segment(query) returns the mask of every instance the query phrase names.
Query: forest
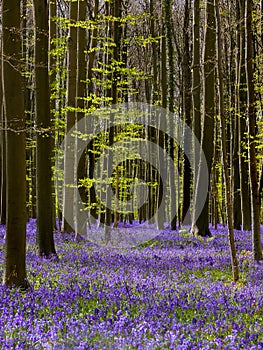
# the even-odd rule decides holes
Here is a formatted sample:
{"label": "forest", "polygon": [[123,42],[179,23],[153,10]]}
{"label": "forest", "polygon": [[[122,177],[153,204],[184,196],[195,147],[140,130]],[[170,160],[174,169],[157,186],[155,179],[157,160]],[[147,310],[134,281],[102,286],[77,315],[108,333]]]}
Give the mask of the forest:
{"label": "forest", "polygon": [[0,65],[0,268],[2,277],[0,319],[0,344],[3,349],[263,349],[262,235],[263,163],[262,157],[263,121],[263,1],[255,0],[158,0],[1,0],[0,43],[1,56]]}

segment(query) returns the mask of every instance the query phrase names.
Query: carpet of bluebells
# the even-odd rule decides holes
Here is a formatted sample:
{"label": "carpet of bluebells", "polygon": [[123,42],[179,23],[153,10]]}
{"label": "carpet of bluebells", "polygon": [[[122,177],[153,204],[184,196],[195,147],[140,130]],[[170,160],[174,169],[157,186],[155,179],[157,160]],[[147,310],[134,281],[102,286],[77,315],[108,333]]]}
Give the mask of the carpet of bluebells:
{"label": "carpet of bluebells", "polygon": [[[73,235],[55,233],[55,240],[59,261],[42,259],[36,256],[35,233],[35,221],[29,221],[27,229],[27,263],[28,277],[31,288],[24,292],[0,287],[0,339],[1,349],[187,349],[263,349],[263,265],[254,263],[251,254],[251,238],[249,232],[236,232],[236,241],[240,263],[241,279],[237,284],[232,283],[232,278],[226,228],[220,226],[217,231],[212,230],[213,237],[207,239],[195,238],[185,231],[172,232],[166,229],[154,239],[131,249],[110,249],[85,241],[75,242]],[[0,227],[1,251],[0,249],[1,273],[3,268],[4,227]]]}

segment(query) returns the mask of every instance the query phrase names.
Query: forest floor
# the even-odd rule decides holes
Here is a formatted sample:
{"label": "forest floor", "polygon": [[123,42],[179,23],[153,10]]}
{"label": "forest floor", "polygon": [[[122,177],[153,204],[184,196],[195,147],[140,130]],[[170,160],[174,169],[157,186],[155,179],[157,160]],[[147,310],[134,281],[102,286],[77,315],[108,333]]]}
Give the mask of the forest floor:
{"label": "forest floor", "polygon": [[[263,264],[254,264],[251,253],[251,239],[250,232],[236,232],[236,240],[241,273],[241,280],[234,285],[232,278],[226,228],[220,226],[217,231],[212,230],[213,237],[207,239],[195,238],[183,230],[176,232],[165,230],[155,238],[135,248],[111,249],[85,241],[75,242],[73,236],[68,234],[55,234],[55,240],[59,261],[42,259],[36,256],[35,235],[35,221],[29,221],[27,228],[27,261],[28,279],[32,288],[24,292],[0,287],[0,339],[1,349],[168,349],[263,349]],[[0,253],[1,271],[3,267],[4,227],[0,226]]]}

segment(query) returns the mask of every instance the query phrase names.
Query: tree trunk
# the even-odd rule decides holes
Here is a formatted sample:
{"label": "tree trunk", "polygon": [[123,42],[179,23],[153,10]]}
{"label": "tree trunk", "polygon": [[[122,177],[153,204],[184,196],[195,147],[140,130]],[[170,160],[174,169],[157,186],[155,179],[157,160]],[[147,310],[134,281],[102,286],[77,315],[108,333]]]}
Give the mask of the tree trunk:
{"label": "tree trunk", "polygon": [[[92,79],[93,75],[93,71],[92,70],[94,66],[95,54],[95,50],[97,43],[98,28],[96,25],[93,30],[94,31],[90,31],[90,35],[92,36],[89,55],[88,56],[88,70],[87,74],[88,84],[88,92],[89,96],[88,103],[88,112],[91,107],[93,102],[91,97],[94,93],[94,88]],[[89,179],[93,179],[94,175],[95,159],[94,155],[93,142],[90,142],[88,146],[86,151],[87,155],[87,160],[86,164],[88,164],[88,175]],[[96,193],[94,185],[92,185],[89,190],[89,204],[90,208],[91,220],[93,221],[98,218],[98,215],[96,207]],[[98,17],[99,7],[99,0],[95,0],[94,9],[94,21],[97,21]],[[88,130],[91,130],[92,125],[88,125]]]}
{"label": "tree trunk", "polygon": [[262,259],[262,248],[260,234],[260,211],[259,202],[258,179],[257,167],[256,150],[256,122],[255,99],[254,79],[253,54],[253,43],[252,20],[252,12],[253,0],[247,0],[246,3],[246,72],[247,78],[248,100],[248,131],[249,145],[249,171],[251,191],[251,205],[253,248],[254,259],[258,261]]}
{"label": "tree trunk", "polygon": [[26,250],[26,157],[24,103],[23,87],[22,78],[20,72],[21,48],[20,25],[20,0],[2,0],[2,39],[3,85],[5,120],[7,129],[6,134],[7,183],[7,221],[6,232],[5,255],[3,283],[7,286],[15,286],[25,288],[29,285],[26,278],[26,266],[25,262]]}
{"label": "tree trunk", "polygon": [[[152,97],[152,104],[154,105],[157,100],[159,95],[158,90],[158,73],[157,54],[157,43],[153,40],[152,43],[152,58],[153,78]],[[152,37],[152,38],[156,38],[155,27],[155,0],[150,0],[150,33]]]}
{"label": "tree trunk", "polygon": [[[56,1],[49,1],[49,70],[50,74],[49,77],[49,81],[51,92],[51,96],[56,90],[56,73],[57,69],[56,54],[56,46],[57,30],[56,21],[57,11]],[[52,197],[53,205],[52,203],[53,215],[53,220],[54,230],[56,227],[56,219],[60,220],[59,219],[59,213],[56,212],[56,196],[55,181],[52,181]],[[50,99],[50,108],[51,118],[53,121],[56,117],[56,100],[54,97]],[[56,137],[52,136],[51,140],[52,158],[55,159],[55,153],[54,155],[55,147],[55,138]],[[54,165],[54,161],[52,159],[52,166]]]}
{"label": "tree trunk", "polygon": [[[3,62],[1,59],[0,66],[0,226],[1,224],[5,225],[6,223],[6,143],[5,136],[6,134],[4,130],[5,122],[4,112],[3,105],[3,96],[2,81],[3,83],[2,76],[2,68]],[[0,54],[2,58],[2,44],[0,44],[1,46],[1,52]]]}
{"label": "tree trunk", "polygon": [[239,137],[239,143],[238,141],[239,149],[239,158],[241,199],[242,221],[242,230],[251,230],[251,204],[249,180],[248,157],[248,153],[246,145],[248,141],[247,138],[246,112],[247,100],[246,74],[245,63],[245,0],[240,0],[240,14],[237,15],[237,23],[239,23],[238,29],[238,33],[240,37],[239,61],[238,63],[237,86],[238,90],[237,97],[237,105]]}
{"label": "tree trunk", "polygon": [[[173,32],[172,9],[172,4],[170,0],[165,0],[165,21],[167,41],[168,68],[168,107],[170,112],[169,116],[174,112],[174,106],[175,84],[174,78],[175,74],[174,56],[173,37]],[[174,139],[167,139],[167,146],[169,154],[169,170],[170,198],[170,226],[171,230],[176,230],[177,226],[176,200],[175,175],[173,170],[174,156]],[[173,130],[174,126],[174,121],[170,116],[167,120],[169,130]]]}
{"label": "tree trunk", "polygon": [[[184,119],[186,124],[191,128],[191,107],[192,103],[191,98],[191,76],[190,59],[189,36],[189,5],[188,0],[185,0],[184,21],[184,25],[183,29],[184,35],[184,43],[182,68],[183,70],[183,103]],[[191,170],[190,161],[185,154],[190,154],[190,147],[189,140],[186,138],[184,142],[183,168],[183,195],[182,218],[182,222],[185,224],[191,224],[191,216],[186,217],[188,211],[190,206],[191,190]]]}
{"label": "tree trunk", "polygon": [[217,73],[219,92],[219,108],[221,132],[221,137],[222,159],[223,169],[225,184],[225,193],[226,209],[228,229],[228,237],[230,249],[233,278],[234,282],[238,281],[239,278],[238,273],[238,264],[235,245],[233,219],[233,209],[232,194],[230,178],[229,173],[229,167],[227,154],[226,139],[226,123],[224,109],[224,92],[223,79],[222,58],[221,54],[222,50],[221,33],[221,28],[220,19],[219,8],[217,0],[214,1],[216,14],[217,30]]}
{"label": "tree trunk", "polygon": [[[193,120],[193,126],[195,137],[193,144],[194,150],[194,155],[193,153],[194,161],[194,172],[193,176],[194,190],[194,198],[196,198],[197,181],[199,165],[199,159],[200,155],[197,151],[199,148],[196,143],[201,144],[201,91],[200,66],[200,0],[194,0],[193,11],[193,57],[192,80],[192,86]],[[195,219],[195,206],[193,212],[192,222],[194,223]]]}
{"label": "tree trunk", "polygon": [[[167,107],[167,46],[167,32],[165,24],[165,19],[162,22],[162,28],[163,34],[161,46],[161,72],[162,84],[161,82],[162,90],[162,106],[165,110]],[[161,204],[165,197],[166,179],[158,173],[157,177],[158,181],[157,196],[157,212],[156,221],[158,230],[162,230],[164,228],[165,216],[165,205]],[[162,169],[164,165],[163,164],[164,157],[163,153],[165,148],[165,136],[163,132],[166,128],[166,121],[163,114],[158,119],[157,125],[158,129],[158,164],[160,169]],[[165,18],[165,7],[166,5],[165,0],[162,4],[163,17]]]}
{"label": "tree trunk", "polygon": [[[158,45],[154,39],[151,46],[152,52],[152,105],[155,105],[159,98],[158,77],[158,58],[157,60],[158,52]],[[154,190],[153,186],[149,186],[148,215],[149,224],[154,222],[155,206],[155,199]],[[155,6],[156,8],[155,0],[151,0],[149,5],[150,9],[150,33],[153,38],[156,38],[156,20],[155,15],[156,17],[156,12]],[[148,174],[150,178],[149,181],[153,183],[157,182],[157,178],[156,173],[153,167],[149,164]],[[149,128],[148,137],[149,141],[156,142],[156,136],[154,132]],[[149,151],[151,154],[151,145],[149,145]]]}
{"label": "tree trunk", "polygon": [[241,231],[242,223],[241,196],[240,191],[240,175],[239,152],[239,121],[235,111],[237,111],[238,105],[238,83],[237,78],[239,70],[239,60],[240,52],[238,52],[237,48],[240,49],[240,37],[238,28],[240,27],[239,18],[240,20],[240,11],[239,0],[237,0],[235,4],[231,3],[233,7],[236,6],[237,17],[236,45],[235,46],[236,50],[235,59],[231,60],[235,63],[235,79],[233,78],[229,83],[229,89],[232,97],[233,105],[234,106],[230,106],[232,111],[232,107],[234,112],[231,112],[232,126],[232,144],[233,154],[232,161],[233,167],[232,171],[233,185],[233,196],[234,194],[233,210],[234,228]]}
{"label": "tree trunk", "polygon": [[[77,121],[81,120],[85,115],[85,103],[84,99],[86,95],[86,56],[85,52],[86,46],[86,29],[84,28],[78,27],[77,46],[78,57],[77,58],[77,98],[76,105],[77,109],[76,118]],[[79,210],[81,203],[77,203],[77,191],[79,191],[80,197],[82,202],[87,202],[85,186],[78,186],[75,189],[75,196],[76,208],[75,217],[76,221],[75,232],[75,238],[77,239],[79,235],[79,225],[81,226],[80,229],[85,231],[85,227],[82,226],[87,224],[84,222],[80,222]],[[86,160],[86,155],[84,151],[81,156],[78,164],[76,163],[74,167],[76,172],[76,178],[77,184],[80,179],[87,177]],[[78,2],[78,19],[81,23],[81,21],[85,21],[86,17],[86,1],[80,0]],[[76,138],[76,154],[77,154],[79,147],[78,135]],[[81,129],[80,132],[84,132]]]}
{"label": "tree trunk", "polygon": [[[67,95],[66,134],[74,127],[76,120],[75,116],[77,83],[76,79],[77,69],[77,29],[75,25],[77,20],[78,12],[78,2],[76,1],[70,3],[70,12],[69,17],[71,25],[69,31],[68,41],[67,84]],[[75,160],[69,157],[70,151],[68,149],[69,145],[65,141],[64,173],[63,200],[62,229],[63,232],[74,232],[74,210],[75,206],[74,199],[74,181],[75,177],[74,170]]]}
{"label": "tree trunk", "polygon": [[[111,6],[111,13],[115,19],[113,23],[113,39],[114,45],[112,54],[110,58],[110,62],[112,71],[112,82],[110,95],[111,95],[112,104],[115,105],[118,103],[118,81],[119,75],[118,68],[115,62],[120,62],[120,42],[121,34],[120,29],[121,7],[121,0],[116,0]],[[108,184],[106,194],[106,202],[105,225],[105,237],[106,241],[110,241],[110,226],[112,219],[112,212],[111,207],[112,201],[110,184]],[[110,118],[109,143],[110,148],[114,142],[114,134],[117,128],[113,127],[114,123],[114,113],[111,111]],[[113,167],[113,159],[112,154],[110,151],[107,161],[107,179],[109,180],[112,175]],[[114,227],[116,228],[118,224],[118,215],[117,208],[114,212]],[[118,183],[116,183],[116,188],[118,187]],[[116,204],[117,199],[116,197],[115,204]]]}
{"label": "tree trunk", "polygon": [[[210,177],[211,172],[213,152],[214,134],[214,102],[215,93],[214,95],[215,83],[214,71],[215,65],[215,20],[213,3],[207,0],[206,3],[206,20],[205,35],[204,58],[204,85],[203,89],[204,93],[204,109],[202,135],[202,140],[201,145],[206,158],[209,176]],[[198,205],[199,198],[205,195],[206,199],[204,206],[199,217],[198,218],[194,217],[192,230],[193,234],[197,234],[203,236],[212,236],[209,227],[209,194],[201,193],[199,184],[202,176],[201,172],[204,165],[199,160],[199,170],[197,178],[195,205]]]}
{"label": "tree trunk", "polygon": [[35,44],[35,61],[36,115],[37,140],[36,159],[36,178],[37,186],[36,190],[37,202],[37,243],[40,256],[44,256],[48,257],[56,254],[54,243],[53,232],[54,225],[53,218],[52,183],[52,138],[50,110],[50,91],[49,82],[48,59],[48,35],[49,31],[48,24],[48,5],[46,0],[34,0]]}

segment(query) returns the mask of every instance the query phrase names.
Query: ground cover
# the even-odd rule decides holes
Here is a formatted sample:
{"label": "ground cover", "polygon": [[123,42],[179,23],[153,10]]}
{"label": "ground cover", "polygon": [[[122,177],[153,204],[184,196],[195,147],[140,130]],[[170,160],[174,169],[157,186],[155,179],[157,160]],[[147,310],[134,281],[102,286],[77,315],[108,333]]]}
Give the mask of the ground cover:
{"label": "ground cover", "polygon": [[[236,239],[241,272],[241,281],[234,285],[231,280],[230,262],[226,228],[220,226],[217,231],[212,229],[213,237],[207,239],[195,238],[183,230],[176,232],[165,230],[152,240],[144,243],[135,248],[117,249],[103,247],[85,241],[75,242],[73,236],[68,234],[55,234],[55,240],[59,261],[44,260],[36,256],[35,235],[35,223],[32,219],[27,226],[27,255],[28,277],[32,289],[21,292],[0,287],[0,339],[1,349],[187,349],[263,349],[263,265],[254,263],[251,254],[251,237],[249,232],[236,232]],[[0,252],[1,274],[3,265],[4,226],[0,226]]]}

